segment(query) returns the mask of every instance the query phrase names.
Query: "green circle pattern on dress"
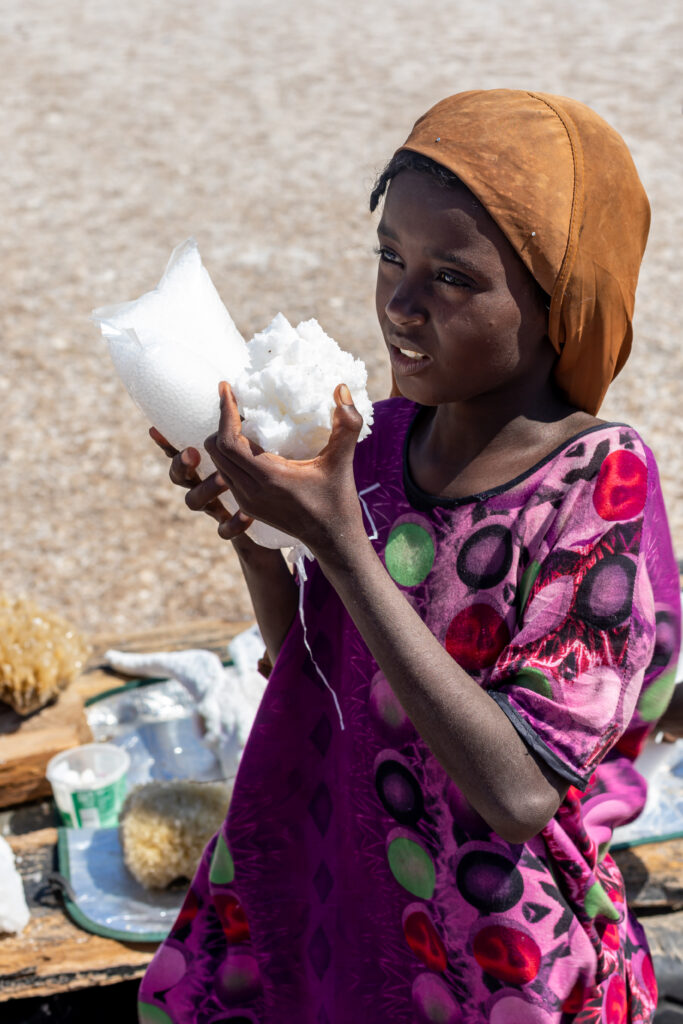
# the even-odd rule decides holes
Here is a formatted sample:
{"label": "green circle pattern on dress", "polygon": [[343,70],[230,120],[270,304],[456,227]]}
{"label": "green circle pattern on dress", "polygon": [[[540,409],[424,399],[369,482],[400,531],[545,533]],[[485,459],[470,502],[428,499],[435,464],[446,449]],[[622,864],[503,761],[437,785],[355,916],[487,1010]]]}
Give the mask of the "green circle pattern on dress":
{"label": "green circle pattern on dress", "polygon": [[551,684],[543,672],[537,669],[529,667],[525,667],[515,677],[517,684],[538,694],[549,699],[553,699],[553,693]]}
{"label": "green circle pattern on dress", "polygon": [[138,1002],[138,1014],[139,1024],[174,1024],[173,1019],[162,1009],[155,1005],[143,1002]]}
{"label": "green circle pattern on dress", "polygon": [[390,867],[395,879],[407,890],[417,897],[427,900],[432,898],[435,886],[435,870],[433,862],[429,854],[416,842],[406,837],[400,836],[390,842],[387,853]]}
{"label": "green circle pattern on dress", "polygon": [[599,915],[606,917],[611,920],[619,921],[619,913],[602,886],[600,882],[596,881],[587,891],[584,900],[584,907],[588,916],[592,919]]}
{"label": "green circle pattern on dress", "polygon": [[218,885],[226,885],[233,882],[235,875],[234,863],[231,854],[225,841],[221,833],[219,833],[216,845],[211,860],[209,875],[210,883]]}
{"label": "green circle pattern on dress", "polygon": [[541,569],[541,563],[534,560],[529,565],[525,571],[520,582],[517,594],[517,602],[518,612],[521,620],[525,611],[529,596]]}
{"label": "green circle pattern on dress", "polygon": [[676,672],[673,670],[664,674],[644,690],[637,704],[637,710],[644,722],[655,721],[661,717],[667,708],[674,690]]}
{"label": "green circle pattern on dress", "polygon": [[390,575],[399,584],[406,587],[415,586],[423,581],[432,569],[435,556],[434,542],[430,534],[425,528],[414,522],[403,522],[396,526],[390,533],[385,549],[385,564]]}

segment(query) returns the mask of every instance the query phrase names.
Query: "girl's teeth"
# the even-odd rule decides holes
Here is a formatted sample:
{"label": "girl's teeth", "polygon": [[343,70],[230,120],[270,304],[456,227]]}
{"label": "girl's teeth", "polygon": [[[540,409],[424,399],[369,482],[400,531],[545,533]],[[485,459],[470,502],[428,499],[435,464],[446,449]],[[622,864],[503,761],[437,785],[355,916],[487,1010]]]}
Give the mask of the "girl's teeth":
{"label": "girl's teeth", "polygon": [[409,349],[399,348],[399,351],[405,356],[414,359],[421,359],[426,358],[425,354],[414,351]]}

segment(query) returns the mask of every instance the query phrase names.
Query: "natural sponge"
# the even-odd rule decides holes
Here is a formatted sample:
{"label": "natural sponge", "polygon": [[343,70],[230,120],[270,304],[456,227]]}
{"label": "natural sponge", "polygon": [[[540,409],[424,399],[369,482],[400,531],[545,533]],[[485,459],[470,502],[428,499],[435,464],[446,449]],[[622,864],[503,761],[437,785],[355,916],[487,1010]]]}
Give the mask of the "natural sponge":
{"label": "natural sponge", "polygon": [[232,788],[224,782],[199,782],[184,780],[151,781],[133,789],[127,796],[119,817],[119,829],[124,860],[127,868],[139,883],[146,888],[165,888],[178,878],[192,878],[205,846],[221,825],[227,812]]}
{"label": "natural sponge", "polygon": [[80,673],[88,651],[87,643],[68,622],[56,613],[42,609],[30,600],[0,594],[0,700],[8,704],[19,714],[27,715],[44,706],[52,699]]}

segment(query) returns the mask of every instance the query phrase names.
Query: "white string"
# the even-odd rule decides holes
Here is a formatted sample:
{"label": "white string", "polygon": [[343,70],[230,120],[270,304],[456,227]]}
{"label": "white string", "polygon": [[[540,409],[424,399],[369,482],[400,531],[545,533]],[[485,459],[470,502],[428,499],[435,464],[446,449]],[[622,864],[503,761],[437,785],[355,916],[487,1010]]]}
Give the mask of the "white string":
{"label": "white string", "polygon": [[338,714],[341,730],[344,731],[344,722],[337,696],[330,684],[315,660],[307,638],[307,632],[304,615],[304,585],[307,580],[307,576],[304,563],[304,556],[299,556],[296,562],[296,566],[299,579],[299,615],[303,630],[303,635],[304,643],[313,664],[319,676],[328,690],[331,694]]}
{"label": "white string", "polygon": [[374,521],[369,510],[369,507],[364,499],[364,495],[368,494],[381,486],[380,482],[376,482],[376,483],[366,488],[362,491],[358,492],[358,496],[370,525],[372,531],[368,536],[368,540],[374,540],[378,538],[378,532]]}
{"label": "white string", "polygon": [[[299,616],[302,626],[304,643],[313,664],[320,678],[332,696],[338,716],[342,732],[345,728],[343,718],[337,696],[315,659],[308,641],[304,612],[304,587],[307,577],[304,558],[311,556],[305,547],[300,546],[290,550],[289,558],[297,566],[299,595],[298,604]],[[368,536],[369,541],[379,538],[377,528],[364,497],[381,486],[381,482],[377,482],[357,493],[372,531]]]}

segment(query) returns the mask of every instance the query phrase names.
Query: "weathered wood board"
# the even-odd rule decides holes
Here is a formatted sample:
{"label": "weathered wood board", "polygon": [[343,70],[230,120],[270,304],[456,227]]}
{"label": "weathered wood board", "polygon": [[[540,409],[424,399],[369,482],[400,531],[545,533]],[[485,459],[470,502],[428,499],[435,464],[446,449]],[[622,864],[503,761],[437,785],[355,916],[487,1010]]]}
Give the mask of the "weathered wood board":
{"label": "weathered wood board", "polygon": [[53,704],[26,718],[22,718],[6,705],[0,705],[0,808],[12,806],[51,795],[50,785],[45,776],[45,769],[51,757],[62,751],[93,740],[84,711],[85,700],[122,684],[127,678],[101,666],[103,654],[109,648],[140,652],[178,650],[196,647],[213,651],[222,658],[226,657],[228,642],[251,623],[211,619],[197,621],[172,628],[162,627],[123,638],[115,634],[99,634],[89,638],[91,652],[84,673],[65,689]]}
{"label": "weathered wood board", "polygon": [[[647,912],[683,910],[683,838],[664,842],[644,844],[624,850],[616,851],[612,854],[624,878],[629,905],[638,913],[643,910]],[[683,958],[683,934],[681,940],[681,953]]]}
{"label": "weathered wood board", "polygon": [[7,837],[16,857],[18,869],[22,877],[32,918],[21,936],[3,936],[0,940],[0,1001],[27,996],[43,996],[85,987],[109,984],[141,976],[155,949],[151,944],[122,943],[83,931],[66,916],[60,897],[51,896],[45,885],[46,876],[56,868],[56,829],[44,829],[24,835]]}
{"label": "weathered wood board", "polygon": [[45,769],[51,757],[63,750],[91,741],[92,737],[83,709],[83,698],[72,685],[63,692],[55,703],[24,719],[5,705],[0,711],[0,807],[6,807],[37,799],[50,793],[50,785],[45,776]]}

